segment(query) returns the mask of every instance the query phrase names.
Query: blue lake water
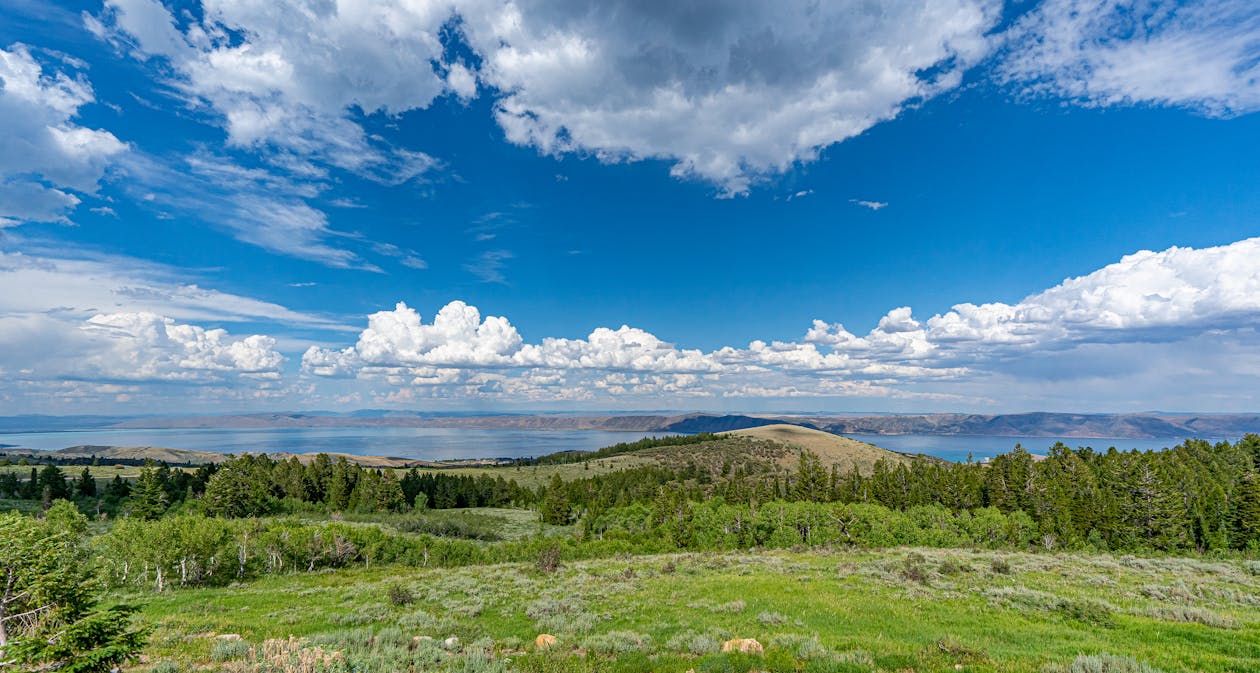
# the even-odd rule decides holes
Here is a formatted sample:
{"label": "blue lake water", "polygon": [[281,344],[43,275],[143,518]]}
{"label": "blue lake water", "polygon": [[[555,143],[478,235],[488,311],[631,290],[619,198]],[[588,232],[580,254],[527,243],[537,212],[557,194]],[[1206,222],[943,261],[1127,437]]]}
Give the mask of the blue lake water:
{"label": "blue lake water", "polygon": [[1113,446],[1119,450],[1149,450],[1173,447],[1185,438],[1130,439],[1124,438],[1061,438],[998,436],[948,435],[883,435],[849,434],[848,437],[871,443],[894,451],[925,454],[954,461],[965,461],[970,453],[977,460],[1011,451],[1018,444],[1033,454],[1046,454],[1055,443],[1060,441],[1072,448],[1089,446],[1101,452]]}
{"label": "blue lake water", "polygon": [[[268,452],[337,452],[362,455],[379,455],[430,460],[470,458],[536,456],[563,450],[589,450],[662,433],[573,430],[528,430],[445,428],[380,428],[169,429],[103,429],[33,433],[0,434],[0,446],[52,450],[81,445],[118,446],[151,446],[236,453],[249,451]],[[1044,453],[1058,440],[1072,447],[1091,446],[1102,451],[1111,446],[1121,449],[1159,449],[1177,444],[1182,439],[1060,438],[912,435],[848,435],[896,451],[925,454],[962,462],[969,454],[978,459],[1010,451],[1018,442],[1032,453]]]}
{"label": "blue lake water", "polygon": [[0,444],[23,448],[53,450],[82,445],[113,446],[151,446],[235,453],[248,452],[336,452],[361,455],[377,455],[429,460],[444,460],[468,458],[536,456],[563,450],[591,450],[622,442],[634,441],[656,433],[571,430],[534,430],[419,428],[269,428],[265,429],[112,429],[37,433],[0,434]]}

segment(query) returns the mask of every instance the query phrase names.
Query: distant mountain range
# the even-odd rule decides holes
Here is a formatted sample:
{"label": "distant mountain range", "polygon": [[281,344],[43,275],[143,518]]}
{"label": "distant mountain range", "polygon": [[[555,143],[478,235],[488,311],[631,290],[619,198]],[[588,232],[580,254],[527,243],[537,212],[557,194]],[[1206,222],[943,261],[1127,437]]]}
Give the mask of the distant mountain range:
{"label": "distant mountain range", "polygon": [[594,430],[675,433],[719,432],[783,423],[787,423],[839,434],[906,434],[1086,438],[1095,437],[1136,438],[1236,438],[1251,432],[1260,432],[1260,414],[1192,414],[1188,413],[1080,414],[1042,412],[992,415],[980,414],[794,415],[641,414],[579,415],[522,414],[518,415],[449,415],[371,410],[348,413],[269,413],[220,416],[159,417],[51,416],[22,416],[0,417],[0,432],[30,432],[81,429],[155,429],[373,427],[410,427],[563,430]]}

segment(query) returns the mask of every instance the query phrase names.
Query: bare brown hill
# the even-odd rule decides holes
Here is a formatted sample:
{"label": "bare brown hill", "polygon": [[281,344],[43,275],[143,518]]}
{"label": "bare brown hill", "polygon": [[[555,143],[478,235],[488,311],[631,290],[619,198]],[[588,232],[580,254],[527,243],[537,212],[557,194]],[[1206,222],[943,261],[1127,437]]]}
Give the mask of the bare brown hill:
{"label": "bare brown hill", "polygon": [[817,454],[826,466],[838,466],[841,472],[856,470],[865,475],[873,471],[875,463],[883,459],[889,466],[913,461],[918,457],[887,450],[872,444],[825,432],[795,425],[777,424],[727,432],[721,434],[753,438],[775,443],[789,449],[780,459],[781,464],[795,464],[800,449],[805,449]]}

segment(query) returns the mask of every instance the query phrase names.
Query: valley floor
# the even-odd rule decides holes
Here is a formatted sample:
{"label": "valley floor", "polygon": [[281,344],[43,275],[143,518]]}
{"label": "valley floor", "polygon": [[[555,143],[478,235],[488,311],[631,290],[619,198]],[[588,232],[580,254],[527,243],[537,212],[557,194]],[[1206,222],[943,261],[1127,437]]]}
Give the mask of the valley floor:
{"label": "valley floor", "polygon": [[[566,562],[550,573],[528,563],[446,569],[374,567],[272,577],[228,587],[118,596],[141,607],[141,619],[154,627],[145,665],[161,673],[211,668],[245,671],[449,671],[453,673],[677,672],[744,673],[749,670],[794,673],[977,671],[1005,672],[1100,671],[1180,671],[1229,672],[1260,671],[1260,564],[1253,561],[1008,553],[929,549],[687,554]],[[764,656],[719,653],[722,641],[753,637],[765,646]],[[534,645],[538,633],[553,634],[559,642],[544,651]]]}

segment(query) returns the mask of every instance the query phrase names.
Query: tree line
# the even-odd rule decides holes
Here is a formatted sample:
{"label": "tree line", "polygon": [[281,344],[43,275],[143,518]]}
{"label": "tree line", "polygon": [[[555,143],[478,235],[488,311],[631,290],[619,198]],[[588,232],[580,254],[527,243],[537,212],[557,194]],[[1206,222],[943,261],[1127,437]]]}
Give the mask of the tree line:
{"label": "tree line", "polygon": [[826,468],[816,454],[802,451],[796,469],[753,473],[728,461],[720,467],[690,464],[678,470],[649,466],[552,484],[542,498],[544,513],[553,523],[599,519],[604,513],[636,503],[705,501],[719,496],[723,502],[741,504],[755,511],[759,504],[777,501],[872,504],[900,512],[931,505],[958,515],[989,508],[1009,516],[1019,512],[1033,522],[1038,545],[1047,548],[1088,548],[1100,550],[1260,550],[1260,435],[1251,434],[1236,443],[1190,440],[1162,451],[1099,451],[1056,444],[1045,457],[1035,457],[1020,446],[985,463],[920,460],[892,465],[880,460],[869,475]]}
{"label": "tree line", "polygon": [[319,453],[306,464],[293,457],[278,462],[263,454],[232,457],[219,464],[204,464],[193,470],[173,469],[165,464],[150,464],[131,482],[116,476],[102,487],[85,466],[77,479],[69,479],[55,463],[33,468],[26,480],[11,472],[0,473],[0,497],[42,500],[45,509],[55,500],[73,500],[84,512],[111,516],[124,515],[151,521],[170,511],[198,511],[225,517],[261,516],[284,511],[288,506],[305,504],[325,506],[328,511],[393,512],[409,509],[528,506],[538,497],[536,493],[500,476],[423,473],[413,468],[399,478],[394,470],[369,468]]}

